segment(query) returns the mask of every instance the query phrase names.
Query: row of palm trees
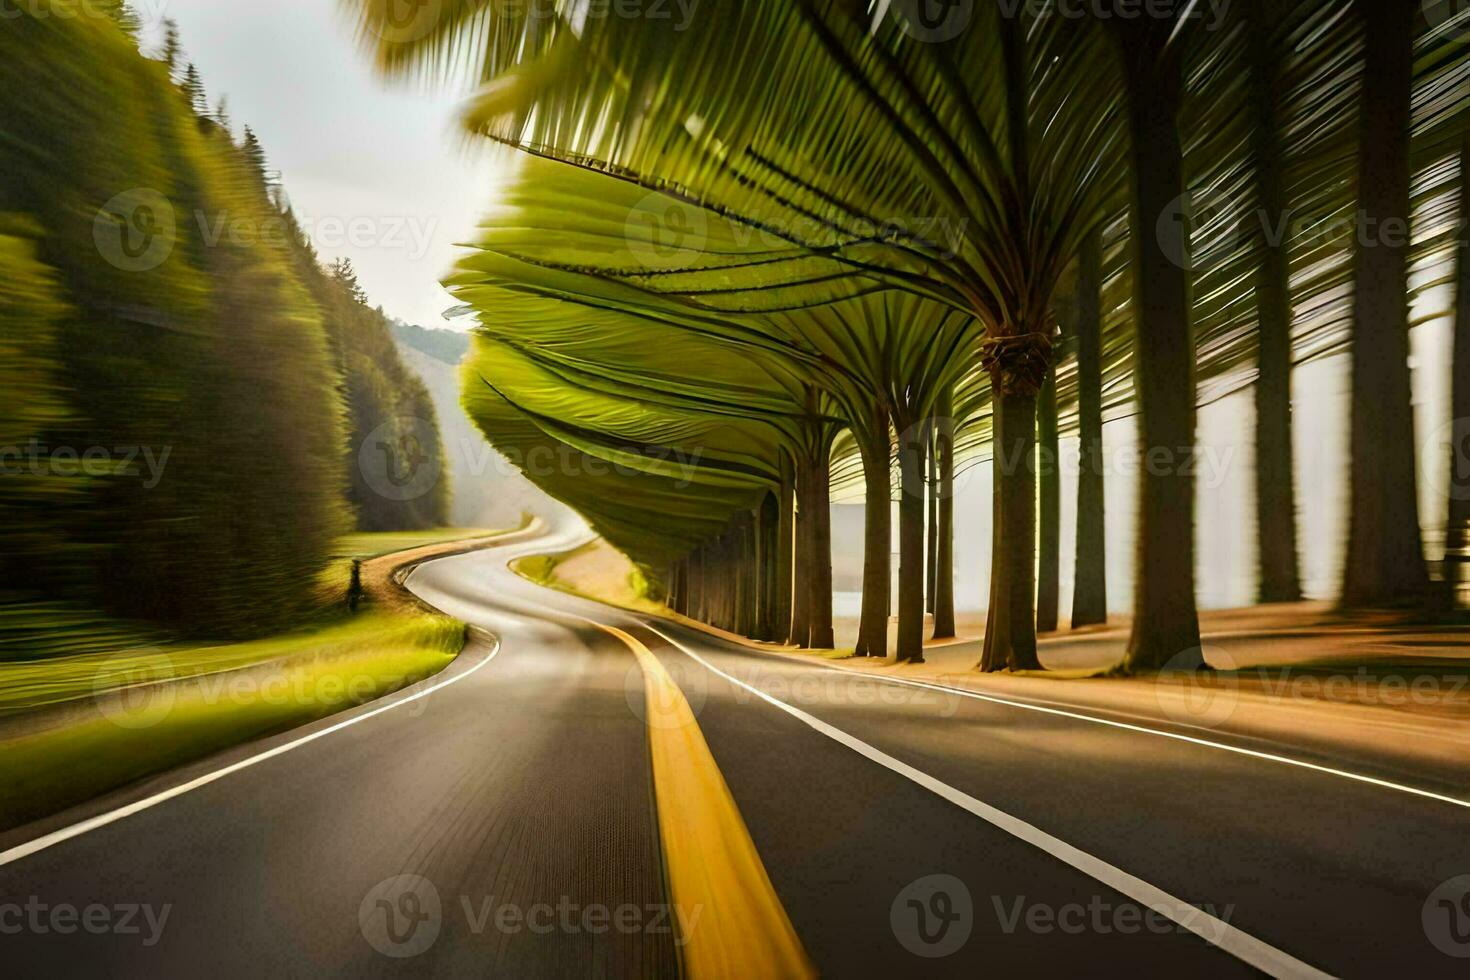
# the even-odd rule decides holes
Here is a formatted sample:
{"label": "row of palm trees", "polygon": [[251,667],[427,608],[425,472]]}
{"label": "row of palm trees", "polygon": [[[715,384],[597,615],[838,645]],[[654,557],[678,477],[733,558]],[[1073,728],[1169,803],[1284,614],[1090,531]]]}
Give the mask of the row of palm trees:
{"label": "row of palm trees", "polygon": [[[831,645],[830,484],[861,478],[869,500],[888,499],[897,469],[900,554],[898,657],[922,659],[926,566],[938,632],[952,629],[954,471],[985,452],[996,470],[986,669],[1037,667],[1036,630],[1056,625],[1059,483],[1031,461],[1073,425],[1082,443],[1074,623],[1105,617],[1101,441],[1104,413],[1129,404],[1152,465],[1140,476],[1134,626],[1122,669],[1200,666],[1191,463],[1201,389],[1255,383],[1260,598],[1299,598],[1290,396],[1293,365],[1346,349],[1353,358],[1351,512],[1343,601],[1357,605],[1421,601],[1428,585],[1417,510],[1407,347],[1411,296],[1460,274],[1454,222],[1462,173],[1469,13],[1426,18],[1416,5],[1357,0],[1237,3],[1222,22],[1196,17],[1193,3],[1147,18],[1073,17],[1050,5],[977,0],[959,31],[920,29],[909,6],[828,0],[707,4],[680,30],[657,18],[582,18],[569,8],[463,2],[423,6],[405,23],[388,0],[353,0],[383,70],[482,85],[464,114],[469,130],[516,149],[520,177],[449,284],[485,324],[467,374],[467,405],[498,446],[555,442],[620,468],[614,481],[567,472],[541,478],[663,582],[675,606],[744,633]],[[887,653],[889,507],[868,506],[859,653]]]}

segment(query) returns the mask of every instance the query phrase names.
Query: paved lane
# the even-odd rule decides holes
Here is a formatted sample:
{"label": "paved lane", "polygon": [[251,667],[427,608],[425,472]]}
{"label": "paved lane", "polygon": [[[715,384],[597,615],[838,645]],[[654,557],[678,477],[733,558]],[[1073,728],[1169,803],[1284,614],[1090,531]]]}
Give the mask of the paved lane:
{"label": "paved lane", "polygon": [[[1463,964],[1434,947],[1458,936],[1426,901],[1441,882],[1470,871],[1464,809],[1186,743],[895,684],[766,654],[533,586],[504,568],[512,556],[574,545],[581,532],[569,527],[544,540],[444,559],[416,569],[407,585],[432,604],[504,639],[498,650],[485,638],[452,668],[465,676],[432,694],[0,869],[0,955],[27,975],[171,975],[652,976],[677,974],[682,942],[719,918],[720,908],[672,909],[654,802],[642,674],[630,648],[588,620],[620,627],[649,649],[679,685],[802,944],[827,976],[1046,974],[1062,971],[1182,971],[1209,977],[1251,973],[1240,948],[1277,957],[1274,972],[1449,975]],[[5,933],[4,907],[33,897],[45,907],[138,904],[171,909],[154,946],[141,934]],[[1139,902],[1139,882],[1215,914],[1240,942],[1228,953],[1200,936]]]}

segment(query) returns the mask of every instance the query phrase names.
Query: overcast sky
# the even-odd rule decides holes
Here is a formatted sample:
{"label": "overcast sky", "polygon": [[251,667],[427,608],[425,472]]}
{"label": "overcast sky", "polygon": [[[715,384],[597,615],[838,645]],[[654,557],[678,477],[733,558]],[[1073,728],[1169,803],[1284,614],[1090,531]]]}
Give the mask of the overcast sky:
{"label": "overcast sky", "polygon": [[215,0],[133,0],[148,29],[166,16],[178,21],[186,56],[197,64],[212,102],[226,94],[237,134],[248,123],[262,141],[271,167],[281,171],[286,191],[325,260],[351,258],[369,295],[391,315],[428,326],[443,326],[441,315],[454,301],[437,283],[455,260],[455,243],[469,239],[505,168],[484,151],[472,154],[462,143],[453,119],[461,93],[427,92],[408,84],[389,84],[376,79],[357,44],[338,0],[257,0],[245,5]]}

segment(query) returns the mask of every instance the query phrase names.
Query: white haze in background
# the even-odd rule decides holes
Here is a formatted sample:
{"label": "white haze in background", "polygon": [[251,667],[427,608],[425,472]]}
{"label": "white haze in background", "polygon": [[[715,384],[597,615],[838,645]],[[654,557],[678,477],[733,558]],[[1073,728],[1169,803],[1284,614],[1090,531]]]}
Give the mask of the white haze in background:
{"label": "white haze in background", "polygon": [[[456,259],[456,244],[470,240],[504,173],[495,153],[467,151],[456,120],[463,94],[377,79],[338,0],[258,0],[245,6],[213,0],[156,0],[145,9],[144,51],[157,51],[160,17],[177,20],[186,57],[198,66],[212,106],[225,94],[237,140],[247,123],[261,140],[271,169],[280,171],[291,205],[309,226],[333,228],[354,222],[382,233],[331,237],[316,242],[323,261],[350,258],[372,302],[399,319],[431,327],[444,326],[440,315],[455,302],[438,284]],[[396,222],[427,232],[424,243],[391,234]]]}

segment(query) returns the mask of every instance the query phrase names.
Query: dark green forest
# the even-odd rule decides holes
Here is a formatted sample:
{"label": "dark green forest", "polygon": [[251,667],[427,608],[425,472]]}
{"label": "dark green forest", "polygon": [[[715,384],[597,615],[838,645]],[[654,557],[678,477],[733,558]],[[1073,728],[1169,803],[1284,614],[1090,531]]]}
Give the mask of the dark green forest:
{"label": "dark green forest", "polygon": [[197,71],[183,63],[175,31],[158,59],[140,54],[128,18],[45,18],[22,13],[8,21],[0,45],[0,351],[9,370],[0,391],[0,517],[11,530],[0,564],[0,646],[21,655],[46,655],[69,634],[55,623],[125,620],[170,634],[236,638],[286,629],[318,610],[315,583],[346,531],[416,529],[444,524],[448,500],[444,480],[411,495],[375,493],[361,449],[410,452],[437,473],[438,429],[428,394],[397,358],[385,315],[370,305],[349,264],[324,268],[274,186],[263,149],[247,128],[238,141],[223,110],[211,114]]}

